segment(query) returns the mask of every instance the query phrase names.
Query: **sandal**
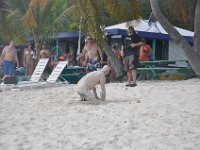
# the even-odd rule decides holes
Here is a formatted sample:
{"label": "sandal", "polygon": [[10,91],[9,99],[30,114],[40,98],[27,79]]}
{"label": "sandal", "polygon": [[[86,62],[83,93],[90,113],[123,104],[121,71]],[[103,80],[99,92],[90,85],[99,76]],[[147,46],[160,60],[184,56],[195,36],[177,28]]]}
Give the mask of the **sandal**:
{"label": "sandal", "polygon": [[136,87],[137,85],[138,84],[134,83],[129,86],[131,87]]}
{"label": "sandal", "polygon": [[124,86],[128,87],[131,87],[131,84],[127,84]]}

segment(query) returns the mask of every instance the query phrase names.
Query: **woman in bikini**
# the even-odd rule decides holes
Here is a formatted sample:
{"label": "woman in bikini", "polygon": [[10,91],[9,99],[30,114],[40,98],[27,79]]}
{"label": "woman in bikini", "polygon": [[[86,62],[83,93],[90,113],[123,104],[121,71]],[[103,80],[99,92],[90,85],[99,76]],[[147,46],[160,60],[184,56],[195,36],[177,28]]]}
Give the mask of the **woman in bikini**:
{"label": "woman in bikini", "polygon": [[34,55],[33,46],[31,42],[28,43],[28,48],[25,48],[24,51],[24,65],[26,69],[26,76],[28,76],[32,75],[34,68]]}

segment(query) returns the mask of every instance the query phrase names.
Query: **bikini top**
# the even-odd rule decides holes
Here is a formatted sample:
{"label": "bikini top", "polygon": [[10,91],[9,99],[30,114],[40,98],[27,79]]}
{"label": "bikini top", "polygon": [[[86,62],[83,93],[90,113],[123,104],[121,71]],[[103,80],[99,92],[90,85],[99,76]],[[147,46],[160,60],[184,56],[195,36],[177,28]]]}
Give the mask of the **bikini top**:
{"label": "bikini top", "polygon": [[34,53],[35,52],[26,50],[24,54],[26,55],[29,54],[33,55]]}

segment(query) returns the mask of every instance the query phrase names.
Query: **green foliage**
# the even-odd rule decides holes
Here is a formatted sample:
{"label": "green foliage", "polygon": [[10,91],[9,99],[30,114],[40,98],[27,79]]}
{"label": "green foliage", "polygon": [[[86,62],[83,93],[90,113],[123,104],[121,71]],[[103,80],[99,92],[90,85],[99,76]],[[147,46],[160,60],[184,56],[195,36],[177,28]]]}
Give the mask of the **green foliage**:
{"label": "green foliage", "polygon": [[6,35],[6,31],[7,31],[5,22],[4,19],[5,21],[6,10],[8,9],[9,5],[9,0],[0,0],[0,44],[5,43],[5,42],[8,38]]}
{"label": "green foliage", "polygon": [[[0,11],[1,15],[0,13],[1,16],[0,17],[2,17],[2,16],[6,11],[6,10],[9,6],[9,0],[1,0],[0,3]],[[1,19],[2,18],[0,18],[0,19]]]}
{"label": "green foliage", "polygon": [[6,42],[5,38],[2,32],[0,32],[0,45],[3,44],[7,43]]}
{"label": "green foliage", "polygon": [[53,20],[57,18],[66,8],[67,4],[68,6],[68,1],[64,0],[55,0],[53,5],[51,9],[51,13],[52,17]]}
{"label": "green foliage", "polygon": [[141,3],[137,0],[104,0],[105,6],[107,9],[110,15],[114,16],[114,17],[120,21],[129,21],[134,19],[138,19],[142,16],[141,5],[140,5]]}
{"label": "green foliage", "polygon": [[142,10],[141,14],[142,12],[142,18],[145,19],[149,19],[150,15],[152,11],[151,10],[150,1],[148,0],[140,0],[141,12]]}
{"label": "green foliage", "polygon": [[6,28],[9,36],[9,38],[22,38],[26,36],[31,34],[31,32],[28,27],[25,26],[24,22],[23,17],[27,9],[28,5],[28,1],[22,0],[10,0],[9,9],[7,11],[7,17],[6,15],[5,23],[7,24]]}
{"label": "green foliage", "polygon": [[[47,34],[48,28],[52,23],[53,21],[51,15],[51,9],[53,5],[53,0],[49,0],[45,7],[41,7],[39,6],[35,7],[34,14],[34,16],[26,16],[28,11],[31,0],[11,0],[10,6],[8,12],[6,19],[6,22],[9,33],[10,36],[16,38],[23,38],[32,35],[36,36],[36,37],[38,40],[40,35]],[[26,20],[25,22],[26,17],[29,18],[31,19],[29,20],[35,20],[36,24],[36,26],[31,26],[31,22],[30,25],[27,25]],[[44,38],[43,36],[40,38]],[[31,18],[34,17],[34,19]]]}
{"label": "green foliage", "polygon": [[172,22],[173,25],[185,28],[191,30],[193,30],[193,25],[192,21],[194,17],[194,11],[193,4],[197,3],[196,2],[196,0],[161,0],[159,1],[161,9],[163,13],[170,22]]}
{"label": "green foliage", "polygon": [[[126,21],[137,19],[141,17],[147,19],[148,19],[151,12],[149,0],[82,0],[34,0],[0,0],[0,9],[9,7],[6,19],[0,22],[0,30],[9,33],[10,37],[22,38],[27,36],[34,35],[38,37],[45,34],[51,37],[56,32],[76,30],[77,32],[80,27],[83,32],[88,32],[100,42],[101,42],[103,35],[103,31],[104,27],[113,24]],[[191,4],[195,3],[196,0],[175,0],[160,0],[161,8],[163,12],[174,25],[191,28],[191,17],[193,12]],[[30,6],[34,6],[31,10]],[[28,10],[30,14],[27,15]],[[46,38],[45,35],[41,37]],[[6,28],[1,26],[5,25]]]}
{"label": "green foliage", "polygon": [[51,19],[53,20],[52,24],[49,26],[48,31],[52,33],[64,31],[68,31],[70,29],[70,25],[73,24],[72,17],[71,18],[72,14],[72,10],[73,8],[69,5],[68,0],[67,1],[65,0],[55,0],[54,3],[53,7],[51,9],[51,15],[52,15]]}

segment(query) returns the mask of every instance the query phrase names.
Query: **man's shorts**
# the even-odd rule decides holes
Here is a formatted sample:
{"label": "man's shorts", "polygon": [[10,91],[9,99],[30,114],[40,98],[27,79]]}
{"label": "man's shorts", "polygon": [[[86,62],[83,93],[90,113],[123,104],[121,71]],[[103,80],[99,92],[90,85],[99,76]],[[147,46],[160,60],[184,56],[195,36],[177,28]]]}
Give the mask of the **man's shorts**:
{"label": "man's shorts", "polygon": [[126,71],[136,69],[138,64],[138,59],[133,55],[128,56],[124,57],[123,61],[124,65],[124,70]]}
{"label": "man's shorts", "polygon": [[98,59],[89,59],[87,64],[87,68],[86,66],[87,70],[91,71],[96,70],[98,69],[96,68],[100,68],[100,63]]}
{"label": "man's shorts", "polygon": [[12,61],[4,60],[3,63],[3,69],[4,75],[10,75],[8,76],[12,75],[15,68],[15,64],[14,61]]}

